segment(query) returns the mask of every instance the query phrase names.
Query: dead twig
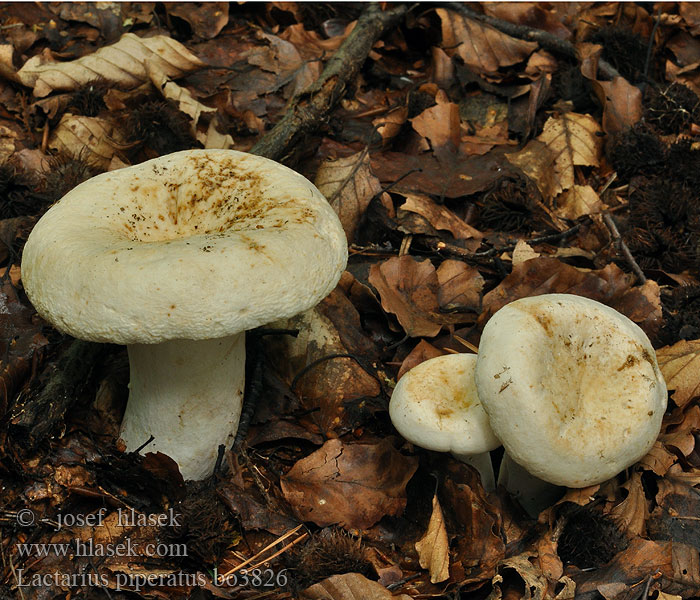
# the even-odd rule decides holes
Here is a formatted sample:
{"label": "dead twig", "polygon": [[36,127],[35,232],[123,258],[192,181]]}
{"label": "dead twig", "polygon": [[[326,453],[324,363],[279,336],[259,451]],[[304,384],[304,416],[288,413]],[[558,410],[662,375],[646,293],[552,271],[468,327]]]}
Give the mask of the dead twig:
{"label": "dead twig", "polygon": [[627,245],[622,238],[611,214],[607,213],[603,213],[603,220],[610,233],[612,239],[615,246],[623,255],[630,268],[636,276],[640,284],[645,284],[647,280],[642,270],[637,263],[630,251]]}
{"label": "dead twig", "polygon": [[283,162],[288,159],[293,150],[302,139],[326,120],[331,111],[344,94],[348,85],[355,77],[364,63],[376,41],[406,13],[408,7],[404,4],[392,5],[384,12],[378,3],[371,3],[365,8],[354,29],[329,61],[321,74],[311,87],[291,100],[281,120],[252,147],[251,153]]}

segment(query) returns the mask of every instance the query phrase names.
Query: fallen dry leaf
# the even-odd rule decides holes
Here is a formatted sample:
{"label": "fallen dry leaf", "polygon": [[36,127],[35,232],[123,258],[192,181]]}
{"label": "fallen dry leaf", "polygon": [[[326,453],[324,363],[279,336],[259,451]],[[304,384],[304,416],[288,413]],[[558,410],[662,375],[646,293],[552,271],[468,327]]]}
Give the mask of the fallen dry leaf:
{"label": "fallen dry leaf", "polygon": [[444,230],[448,231],[457,239],[471,239],[480,240],[483,238],[483,234],[466,223],[445,206],[437,203],[428,196],[419,194],[410,194],[405,194],[406,200],[404,204],[399,207],[400,210],[409,211],[419,214],[423,217],[437,230]]}
{"label": "fallen dry leaf", "polygon": [[178,3],[167,3],[165,7],[168,14],[182,19],[188,23],[192,28],[194,34],[203,39],[211,39],[216,37],[228,22],[229,14],[229,4],[224,2]]}
{"label": "fallen dry leaf", "polygon": [[348,238],[348,242],[352,242],[359,224],[364,215],[366,209],[373,197],[381,192],[381,186],[378,179],[372,174],[369,155],[365,150],[344,158],[329,159],[322,163],[316,175],[315,184],[331,205],[338,215]]}
{"label": "fallen dry leaf", "polygon": [[402,512],[406,504],[405,489],[407,483],[417,469],[417,459],[402,455],[386,440],[376,444],[345,444],[338,439],[332,439],[312,454],[298,461],[280,481],[283,494],[299,518],[323,526],[339,523],[342,527],[364,529],[370,527],[386,515],[396,516]]}
{"label": "fallen dry leaf", "polygon": [[598,195],[592,187],[588,185],[573,185],[571,188],[565,191],[556,198],[556,214],[560,217],[566,219],[575,220],[582,216],[600,212],[604,207]]}
{"label": "fallen dry leaf", "polygon": [[503,576],[499,573],[504,569],[512,569],[520,576],[524,583],[524,595],[520,596],[524,600],[542,599],[546,597],[548,582],[546,577],[530,560],[531,554],[526,552],[522,554],[504,559],[498,565],[499,574],[494,577],[492,581],[496,588],[503,580]]}
{"label": "fallen dry leaf", "polygon": [[522,239],[520,239],[513,250],[512,257],[512,264],[514,267],[534,258],[540,257],[540,254],[535,251],[529,244]]}
{"label": "fallen dry leaf", "polygon": [[373,120],[372,123],[376,129],[377,133],[381,136],[383,145],[387,145],[401,130],[408,117],[408,107],[401,106],[393,109],[384,115]]}
{"label": "fallen dry leaf", "polygon": [[479,313],[481,308],[481,295],[484,284],[484,279],[476,268],[458,260],[449,259],[442,262],[437,270],[438,285],[437,300],[441,310],[447,312],[468,312]]}
{"label": "fallen dry leaf", "polygon": [[700,340],[681,340],[675,344],[657,350],[657,357],[660,368],[669,390],[675,390],[671,397],[678,406],[684,407],[693,399],[700,397]]}
{"label": "fallen dry leaf", "polygon": [[659,489],[656,496],[657,505],[650,516],[648,523],[648,533],[650,538],[654,540],[668,540],[698,547],[700,538],[700,496],[695,488],[682,482],[663,479],[658,481]]}
{"label": "fallen dry leaf", "polygon": [[495,288],[486,294],[483,299],[483,311],[478,319],[482,325],[502,306],[519,298],[549,293],[567,293],[581,295],[606,304],[621,312],[637,323],[649,335],[653,337],[662,321],[661,309],[658,285],[650,280],[642,287],[631,287],[632,279],[614,264],[610,264],[602,269],[593,271],[581,270],[550,257],[540,257],[525,262],[513,267],[512,272]]}
{"label": "fallen dry leaf", "polygon": [[408,371],[424,361],[438,356],[442,356],[445,352],[437,348],[424,340],[421,340],[403,361],[397,375],[397,381]]}
{"label": "fallen dry leaf", "polygon": [[595,80],[591,81],[596,96],[603,107],[602,128],[608,134],[619,132],[630,128],[642,118],[642,93],[640,89],[621,77],[616,77],[611,81],[603,81]]}
{"label": "fallen dry leaf", "polygon": [[435,269],[429,259],[419,262],[407,255],[400,257],[393,257],[379,264],[371,265],[369,281],[379,292],[382,306],[385,311],[396,315],[399,322],[410,337],[433,337],[440,332],[442,325],[439,321],[437,293],[439,285]]}
{"label": "fallen dry leaf", "polygon": [[101,48],[94,53],[69,62],[59,63],[50,60],[42,54],[31,57],[16,74],[23,84],[32,88],[36,97],[44,97],[55,91],[73,91],[100,77],[112,84],[128,89],[135,87],[148,80],[147,66],[157,68],[171,78],[177,78],[189,72],[202,68],[205,64],[180,43],[166,36],[160,35],[147,38],[140,38],[134,34],[127,33],[115,44]]}
{"label": "fallen dry leaf", "polygon": [[429,140],[433,150],[437,153],[439,149],[448,146],[452,153],[460,147],[460,124],[459,105],[449,102],[444,90],[439,90],[436,96],[436,105],[428,108],[410,120],[413,127],[420,135]]}
{"label": "fallen dry leaf", "polygon": [[394,599],[403,600],[411,600],[411,596],[404,594],[393,596],[391,592],[378,583],[370,580],[356,572],[339,575],[334,575],[304,590],[300,596],[301,600],[390,600]]}
{"label": "fallen dry leaf", "polygon": [[600,129],[595,120],[588,115],[573,113],[565,113],[557,117],[550,117],[545,124],[541,135],[530,142],[519,152],[505,155],[511,162],[521,168],[537,185],[544,197],[551,199],[574,185],[574,166],[597,166],[602,147],[602,138],[598,136]]}
{"label": "fallen dry leaf", "polygon": [[538,48],[538,43],[520,40],[509,36],[487,25],[460,15],[454,12],[439,8],[435,10],[440,18],[442,26],[442,48],[450,55],[456,54],[463,60],[466,65],[480,72],[488,74],[496,74],[499,68],[512,65],[525,60]]}
{"label": "fallen dry leaf", "polygon": [[450,562],[449,549],[449,543],[443,515],[437,496],[434,495],[432,503],[432,514],[426,532],[415,545],[419,558],[419,563],[422,568],[429,570],[431,583],[438,583],[448,579]]}
{"label": "fallen dry leaf", "polygon": [[108,170],[119,145],[119,131],[111,120],[104,119],[97,117],[87,117],[66,113],[61,119],[58,125],[49,138],[49,147],[67,156],[79,157],[102,170]]}
{"label": "fallen dry leaf", "polygon": [[620,487],[629,491],[627,497],[610,511],[610,515],[619,525],[621,530],[625,531],[629,534],[635,536],[639,536],[644,534],[646,526],[646,521],[649,515],[647,500],[645,494],[642,484],[640,472],[636,471],[632,475],[628,481]]}

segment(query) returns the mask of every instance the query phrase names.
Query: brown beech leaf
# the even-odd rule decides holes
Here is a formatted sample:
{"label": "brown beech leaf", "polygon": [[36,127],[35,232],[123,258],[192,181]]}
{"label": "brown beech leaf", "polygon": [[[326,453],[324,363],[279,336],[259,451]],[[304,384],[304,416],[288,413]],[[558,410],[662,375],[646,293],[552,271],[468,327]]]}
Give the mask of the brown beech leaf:
{"label": "brown beech leaf", "polygon": [[642,91],[622,77],[616,77],[611,81],[604,81],[592,80],[591,84],[603,108],[602,127],[606,133],[615,133],[628,129],[638,122],[642,116]]}
{"label": "brown beech leaf", "polygon": [[610,514],[619,525],[621,529],[634,536],[639,536],[644,534],[646,525],[646,521],[649,515],[647,501],[641,481],[641,473],[636,471],[622,487],[628,490],[628,496],[611,510]]}
{"label": "brown beech leaf", "polygon": [[300,596],[301,600],[411,600],[411,595],[401,594],[395,596],[378,582],[372,581],[357,573],[348,573],[340,575],[334,575],[302,591]]}
{"label": "brown beech leaf", "polygon": [[328,159],[322,163],[316,175],[315,184],[328,201],[339,216],[349,242],[353,240],[358,225],[367,207],[374,196],[381,192],[381,186],[378,179],[372,174],[369,155],[365,150],[344,158]]}
{"label": "brown beech leaf", "polygon": [[557,197],[556,202],[557,207],[555,211],[558,216],[565,219],[575,220],[582,216],[596,213],[601,211],[604,207],[598,195],[592,187],[587,185],[574,185]]}
{"label": "brown beech leaf", "polygon": [[369,276],[369,281],[380,294],[382,307],[385,311],[396,315],[399,322],[410,337],[435,337],[440,331],[442,326],[439,320],[437,295],[439,284],[435,268],[428,259],[420,262],[407,255],[400,257],[393,257],[381,263],[372,265]]}
{"label": "brown beech leaf", "polygon": [[466,223],[445,206],[437,203],[427,196],[419,194],[406,194],[406,202],[398,208],[402,210],[413,212],[421,215],[437,230],[447,230],[457,239],[473,239],[480,240],[483,238],[483,234]]}
{"label": "brown beech leaf", "polygon": [[442,48],[449,54],[457,54],[464,62],[468,66],[482,73],[495,74],[499,68],[513,65],[526,60],[538,47],[538,43],[520,40],[509,36],[488,25],[462,16],[454,12],[439,8],[435,10],[441,20],[442,28]]}
{"label": "brown beech leaf", "polygon": [[424,361],[438,356],[442,356],[445,352],[437,348],[424,340],[421,340],[403,361],[397,375],[397,381],[408,371]]}
{"label": "brown beech leaf", "polygon": [[484,279],[475,267],[470,266],[459,260],[448,259],[442,262],[437,270],[437,275],[439,287],[437,295],[438,303],[441,310],[446,311],[472,312],[479,313],[481,308],[481,295],[484,284]]}
{"label": "brown beech leaf", "polygon": [[55,91],[72,91],[80,88],[99,77],[127,89],[135,87],[148,80],[147,65],[157,67],[169,77],[176,78],[206,65],[180,43],[166,36],[160,35],[148,38],[140,38],[134,34],[127,33],[115,44],[101,48],[94,53],[69,62],[59,63],[50,61],[43,55],[37,55],[29,59],[16,74],[24,85],[33,88],[35,97],[44,97]]}
{"label": "brown beech leaf", "polygon": [[657,475],[661,477],[665,476],[669,469],[677,460],[676,455],[667,450],[662,442],[657,440],[649,451],[639,462],[640,466],[644,469],[653,471]]}
{"label": "brown beech leaf", "polygon": [[168,14],[182,19],[188,23],[192,28],[193,32],[199,37],[205,39],[211,39],[216,37],[228,22],[229,12],[229,4],[225,2],[179,3],[181,2],[165,4],[165,8]]}
{"label": "brown beech leaf", "polygon": [[436,105],[428,108],[410,120],[413,127],[419,134],[430,141],[432,148],[436,151],[441,148],[447,146],[453,151],[460,147],[460,121],[459,106],[449,101],[444,91],[440,90],[435,97]]}
{"label": "brown beech leaf", "polygon": [[519,555],[506,558],[499,563],[499,573],[493,580],[495,587],[499,583],[503,582],[503,578],[500,574],[504,569],[511,569],[517,573],[524,582],[525,593],[522,597],[523,600],[529,600],[549,597],[546,594],[548,583],[546,576],[542,573],[540,569],[531,562],[530,558],[535,556],[527,552]]}
{"label": "brown beech leaf", "polygon": [[658,330],[662,319],[658,285],[649,279],[644,286],[632,287],[632,279],[614,264],[610,264],[599,270],[585,271],[566,264],[555,258],[539,257],[525,262],[513,267],[512,272],[495,288],[486,294],[483,299],[483,311],[479,319],[482,325],[501,307],[519,298],[550,293],[569,293],[584,296],[611,306],[628,317],[642,327],[647,334],[653,337]]}
{"label": "brown beech leaf", "polygon": [[422,568],[429,570],[431,583],[438,583],[449,579],[449,543],[443,515],[437,496],[435,495],[432,502],[432,514],[426,532],[414,546],[419,557],[419,563]]}
{"label": "brown beech leaf", "polygon": [[[656,542],[634,537],[625,551],[621,552],[605,567],[584,572],[575,573],[571,576],[576,582],[576,597],[585,599],[598,598],[600,593],[607,598],[615,597],[624,598],[634,598],[639,593],[634,591],[640,583],[646,581],[649,576],[655,576],[658,572],[671,580],[674,576],[674,568],[673,545],[669,542]],[[629,590],[633,586],[633,595],[629,595]]]}
{"label": "brown beech leaf", "polygon": [[[505,155],[511,162],[521,168],[536,184],[545,198],[551,199],[574,185],[574,166],[597,166],[602,147],[602,138],[596,135],[601,131],[595,120],[588,115],[573,113],[565,113],[558,116],[550,117],[545,124],[541,135],[529,142],[520,152]],[[543,151],[542,143],[547,150]]]}
{"label": "brown beech leaf", "polygon": [[671,397],[677,405],[683,407],[696,398],[700,397],[700,340],[681,340],[675,344],[657,350],[657,357],[659,365],[669,390],[674,390]]}
{"label": "brown beech leaf", "polygon": [[408,117],[408,107],[404,106],[400,106],[391,110],[384,115],[373,120],[372,123],[376,129],[377,133],[381,136],[383,145],[387,145],[398,134]]}
{"label": "brown beech leaf", "polygon": [[103,170],[108,170],[116,151],[116,147],[119,143],[119,131],[111,120],[93,117],[74,115],[68,113],[63,115],[58,125],[49,138],[49,147],[67,156],[80,157],[93,164]]}
{"label": "brown beech leaf", "polygon": [[345,444],[338,439],[330,439],[318,450],[297,462],[288,473],[281,478],[282,492],[300,520],[315,522],[319,527],[339,523],[342,527],[364,529],[370,527],[386,515],[396,516],[402,512],[406,504],[405,487],[417,468],[417,459],[404,456],[395,449],[387,439],[377,444]]}
{"label": "brown beech leaf", "polygon": [[462,583],[481,582],[490,579],[495,575],[497,564],[505,557],[505,545],[502,533],[502,517],[499,506],[486,496],[477,473],[462,463],[452,461],[448,464],[443,489],[442,504],[449,513],[453,514],[458,534],[456,538],[456,554],[452,567],[451,579]]}

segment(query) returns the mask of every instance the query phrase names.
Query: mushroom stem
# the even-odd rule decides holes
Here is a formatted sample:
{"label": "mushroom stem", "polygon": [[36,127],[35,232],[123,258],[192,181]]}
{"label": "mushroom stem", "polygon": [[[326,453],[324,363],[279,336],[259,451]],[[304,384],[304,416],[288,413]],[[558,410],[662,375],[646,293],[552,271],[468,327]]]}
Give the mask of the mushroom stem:
{"label": "mushroom stem", "polygon": [[144,452],[163,452],[175,460],[184,479],[203,479],[211,474],[215,465],[220,443],[229,448],[235,437],[241,411],[245,378],[245,332],[230,336],[204,340],[173,340],[155,344],[128,344],[130,367],[130,394],[120,433],[129,451],[135,451],[153,435],[154,440],[144,448]]}
{"label": "mushroom stem", "polygon": [[493,468],[489,452],[477,454],[464,454],[452,451],[452,454],[456,459],[474,468],[480,475],[482,486],[486,492],[493,492],[496,488]]}
{"label": "mushroom stem", "polygon": [[537,517],[541,511],[550,506],[563,496],[565,488],[550,483],[536,477],[512,459],[506,452],[503,457],[499,471],[498,484],[506,489],[520,504],[530,517]]}

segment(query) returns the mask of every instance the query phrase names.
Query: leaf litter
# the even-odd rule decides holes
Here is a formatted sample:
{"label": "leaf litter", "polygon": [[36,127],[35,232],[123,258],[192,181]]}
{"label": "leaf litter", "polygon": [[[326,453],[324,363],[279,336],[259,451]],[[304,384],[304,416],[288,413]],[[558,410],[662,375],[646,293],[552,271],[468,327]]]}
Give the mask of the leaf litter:
{"label": "leaf litter", "polygon": [[[700,594],[697,491],[700,484],[700,348],[698,182],[700,18],[690,3],[649,8],[628,3],[412,6],[402,25],[384,33],[331,113],[285,161],[315,182],[341,218],[350,246],[351,262],[338,288],[314,310],[274,326],[299,333],[272,333],[262,342],[262,393],[240,452],[226,453],[216,479],[198,484],[182,482],[174,462],[162,455],[123,455],[115,446],[115,427],[128,394],[124,349],[107,348],[73,386],[68,410],[36,444],[16,424],[12,411],[35,401],[69,348],[70,340],[41,322],[22,293],[19,257],[28,229],[52,201],[46,193],[59,179],[68,190],[81,179],[66,176],[69,161],[81,163],[80,173],[111,170],[186,147],[251,148],[307,91],[359,22],[361,7],[301,3],[145,5],[8,5],[0,8],[5,39],[0,47],[0,128],[5,169],[0,172],[0,201],[11,218],[2,221],[0,456],[1,597],[66,598],[76,586],[69,583],[18,588],[18,568],[27,576],[95,569],[113,595],[118,575],[140,575],[145,586],[127,586],[133,596],[252,598],[261,591],[256,584],[218,585],[213,572],[242,574],[247,566],[272,570],[271,598],[377,599],[393,597],[586,598],[690,598]],[[531,521],[502,489],[487,495],[474,471],[450,457],[422,450],[402,440],[388,419],[387,402],[398,378],[423,360],[476,345],[483,325],[498,308],[517,298],[552,292],[581,294],[612,306],[640,325],[653,340],[671,398],[658,442],[640,463],[608,482],[582,490],[568,490],[562,500]],[[94,565],[57,556],[34,562],[18,554],[19,543],[146,543],[184,539],[189,556],[110,558]],[[557,542],[576,519],[570,507],[599,512],[627,541],[594,569],[577,564],[586,553],[562,554]],[[156,515],[175,506],[187,517],[179,529],[115,526],[118,508]],[[323,541],[327,568],[295,588],[295,569],[304,567],[296,550]],[[51,531],[59,515],[96,514],[104,507],[104,527]],[[17,513],[28,508],[38,520],[30,529],[17,526]],[[363,556],[361,563],[344,561],[350,543]],[[203,577],[181,581],[173,577],[184,572]],[[326,535],[334,526],[350,537]],[[585,547],[588,533],[575,536]]]}

